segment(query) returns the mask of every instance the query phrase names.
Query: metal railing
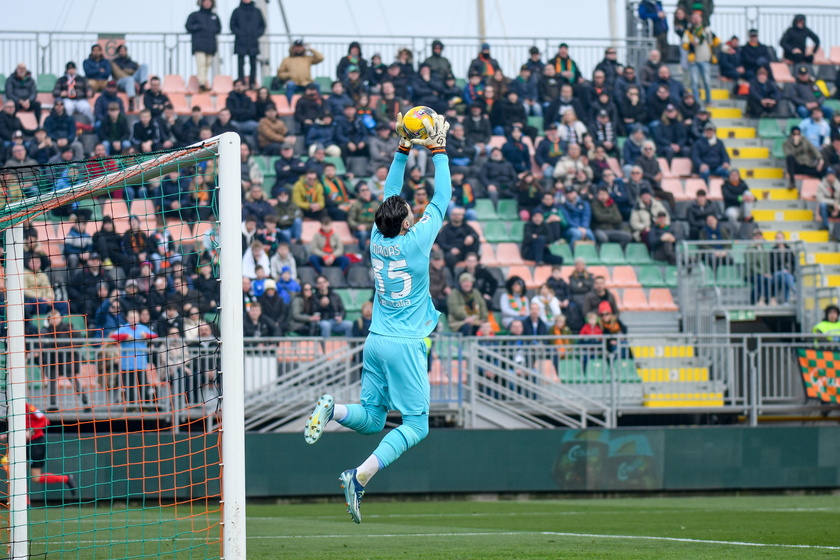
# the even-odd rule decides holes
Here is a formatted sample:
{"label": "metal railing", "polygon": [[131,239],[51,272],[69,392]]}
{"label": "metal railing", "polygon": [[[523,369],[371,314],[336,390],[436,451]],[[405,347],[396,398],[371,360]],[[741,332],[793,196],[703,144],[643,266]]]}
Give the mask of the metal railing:
{"label": "metal railing", "polygon": [[[806,15],[808,27],[820,37],[826,54],[829,46],[840,45],[840,6],[834,4],[822,6],[758,6],[716,5],[710,20],[711,29],[725,42],[734,35],[741,39],[742,44],[746,42],[748,29],[757,29],[762,43],[773,48],[780,57],[782,53],[779,42],[783,34],[791,25],[795,14]],[[647,22],[638,18],[638,1],[627,1],[627,37],[648,37],[650,33]],[[668,17],[669,31],[669,43],[677,44],[677,37],[673,30],[673,16],[677,3],[667,2],[663,5]]]}
{"label": "metal railing", "polygon": [[[637,64],[644,61],[654,42],[646,37],[626,39],[539,37],[488,37],[493,57],[497,59],[505,75],[509,77],[517,76],[521,65],[528,59],[528,49],[536,45],[543,54],[543,61],[554,56],[561,41],[570,44],[570,53],[585,76],[590,77],[595,67],[603,58],[606,47],[616,47],[621,62]],[[51,73],[61,76],[67,62],[72,60],[79,65],[88,57],[91,45],[101,41],[97,33],[80,33],[33,31],[29,32],[0,32],[0,72],[11,73],[18,62],[25,62],[35,74]],[[112,56],[118,44],[125,43],[133,60],[147,64],[151,74],[178,74],[185,78],[196,73],[190,35],[173,33],[127,33],[116,38],[103,39],[106,56]],[[375,53],[380,53],[384,63],[389,64],[394,61],[398,50],[406,46],[413,51],[415,67],[431,54],[431,44],[435,37],[400,38],[391,36],[309,35],[304,38],[310,45],[324,54],[325,60],[312,68],[312,75],[334,78],[339,60],[346,55],[349,42],[361,42],[363,55],[368,59]],[[478,54],[480,41],[473,37],[442,37],[445,47],[444,54],[451,62],[456,78],[466,78],[469,64]],[[288,56],[289,38],[283,35],[267,35],[269,50],[261,54],[262,61],[267,61],[273,76],[284,57]],[[218,69],[215,73],[234,75],[236,67],[232,35],[223,34],[219,36]]]}
{"label": "metal railing", "polygon": [[[811,334],[699,335],[674,334],[630,335],[623,336],[583,337],[482,337],[434,336],[430,376],[432,414],[449,417],[453,425],[469,428],[497,427],[530,428],[617,426],[623,415],[669,413],[718,413],[744,416],[755,426],[761,413],[822,413],[824,404],[806,401],[797,351],[827,344],[826,340]],[[38,340],[28,341],[28,399],[44,411],[54,402],[61,420],[102,420],[141,417],[170,424],[174,430],[196,418],[211,418],[218,401],[218,348],[215,341],[169,348],[163,343],[152,344],[148,354],[153,367],[145,371],[145,382],[125,378],[120,370],[118,347],[98,340],[81,341],[67,339],[43,347]],[[250,340],[245,345],[246,428],[264,432],[298,430],[316,398],[327,391],[343,402],[358,402],[363,348],[362,339],[275,338]]]}

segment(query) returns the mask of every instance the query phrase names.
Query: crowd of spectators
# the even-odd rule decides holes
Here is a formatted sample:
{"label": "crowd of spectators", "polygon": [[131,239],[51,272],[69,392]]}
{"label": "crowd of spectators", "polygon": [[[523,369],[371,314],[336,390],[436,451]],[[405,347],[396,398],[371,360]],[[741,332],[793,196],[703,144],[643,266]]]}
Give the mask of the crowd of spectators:
{"label": "crowd of spectators", "polygon": [[[466,76],[454,76],[442,41],[434,41],[431,55],[418,64],[411,49],[401,49],[389,65],[377,54],[365,59],[360,43],[351,43],[337,66],[329,92],[323,92],[311,74],[324,56],[302,40],[294,40],[269,89],[256,84],[257,39],[266,28],[251,0],[244,0],[231,17],[240,73],[218,114],[210,115],[195,105],[189,115],[177,116],[159,78],[121,46],[110,62],[94,44],[80,74],[72,61],[56,82],[49,116],[38,129],[25,129],[16,113],[32,110],[39,125],[41,109],[32,73],[21,63],[7,80],[0,129],[6,160],[3,176],[7,192],[25,196],[66,188],[119,169],[116,157],[188,145],[230,130],[241,134],[243,298],[246,337],[360,335],[369,327],[370,305],[351,318],[334,286],[371,287],[366,246],[397,139],[392,126],[397,113],[419,103],[433,108],[452,122],[447,148],[452,168],[453,196],[431,260],[431,295],[453,331],[469,335],[485,332],[493,311],[494,331],[596,335],[621,314],[614,296],[579,258],[570,277],[562,277],[563,258],[549,250],[553,243],[645,243],[654,259],[674,265],[676,243],[682,239],[714,241],[739,235],[752,239],[751,210],[755,201],[710,118],[710,65],[719,63],[722,77],[749,84],[748,109],[753,116],[779,116],[783,106],[804,117],[784,145],[792,188],[795,173],[825,177],[819,196],[821,221],[840,216],[836,167],[840,162],[840,115],[831,115],[813,79],[809,56],[820,42],[799,15],[781,43],[798,81],[782,91],[772,77],[773,49],[761,44],[754,29],[742,48],[734,37],[720,48],[706,2],[678,8],[673,20],[691,87],[674,78],[661,53],[667,49],[667,19],[658,1],[651,12],[659,44],[641,68],[622,64],[611,46],[587,79],[564,42],[551,54],[531,48],[518,69],[502,68],[488,43],[482,44]],[[126,233],[117,233],[109,215],[91,229],[89,211],[72,204],[52,212],[70,223],[63,249],[64,267],[52,267],[33,227],[27,230],[27,312],[32,316],[48,311],[84,316],[92,334],[109,337],[126,323],[128,310],[155,335],[198,339],[215,328],[209,319],[219,302],[213,229],[182,254],[165,225],[168,217],[192,224],[216,218],[212,162],[110,194],[127,200],[150,199],[161,218],[155,225],[133,216]],[[555,266],[551,278],[529,297],[523,280],[481,264],[481,236],[471,224],[480,200],[515,202],[525,229],[520,254],[525,261]],[[714,176],[723,179],[721,206],[700,189],[694,202],[678,204],[664,185],[660,159],[690,158],[693,172],[709,183]],[[204,0],[189,20],[201,91],[212,91],[207,75],[221,27],[213,0]],[[412,151],[402,193],[420,215],[435,189],[426,150]],[[285,92],[294,114],[280,117],[270,90]],[[255,156],[272,156],[273,183]],[[319,226],[304,244],[304,220]],[[352,242],[341,233],[346,223]]]}

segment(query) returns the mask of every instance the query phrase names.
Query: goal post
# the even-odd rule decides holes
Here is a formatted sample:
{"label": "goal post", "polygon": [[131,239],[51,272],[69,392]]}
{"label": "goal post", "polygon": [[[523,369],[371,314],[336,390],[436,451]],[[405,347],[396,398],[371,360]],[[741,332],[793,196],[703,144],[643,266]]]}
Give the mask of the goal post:
{"label": "goal post", "polygon": [[5,395],[0,412],[0,531],[6,558],[137,558],[151,556],[193,560],[215,558],[246,559],[244,405],[241,281],[242,277],[240,139],[236,133],[226,133],[191,146],[158,152],[0,169],[0,223],[3,264],[0,274],[0,378]]}

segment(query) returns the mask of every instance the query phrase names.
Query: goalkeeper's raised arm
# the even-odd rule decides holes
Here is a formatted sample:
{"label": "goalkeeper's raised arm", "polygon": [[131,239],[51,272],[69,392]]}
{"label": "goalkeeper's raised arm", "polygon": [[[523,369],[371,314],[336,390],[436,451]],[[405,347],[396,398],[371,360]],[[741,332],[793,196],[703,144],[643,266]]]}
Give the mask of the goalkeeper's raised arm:
{"label": "goalkeeper's raised arm", "polygon": [[437,115],[432,123],[426,122],[427,138],[411,140],[413,144],[425,146],[432,152],[432,158],[435,168],[435,190],[430,205],[438,209],[441,215],[441,221],[445,218],[448,205],[452,195],[452,188],[448,156],[446,154],[446,141],[449,124],[442,115]]}

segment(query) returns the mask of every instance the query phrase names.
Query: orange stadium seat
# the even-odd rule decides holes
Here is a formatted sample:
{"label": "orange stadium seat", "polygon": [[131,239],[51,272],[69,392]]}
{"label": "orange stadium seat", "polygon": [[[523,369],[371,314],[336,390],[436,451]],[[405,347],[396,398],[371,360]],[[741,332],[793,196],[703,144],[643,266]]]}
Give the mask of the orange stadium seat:
{"label": "orange stadium seat", "polygon": [[213,113],[215,112],[215,107],[213,98],[210,94],[205,93],[201,94],[192,94],[190,102],[191,107],[195,106],[199,106],[204,114]]}
{"label": "orange stadium seat", "polygon": [[532,267],[526,266],[511,266],[506,277],[510,278],[514,276],[518,276],[524,280],[527,288],[532,289],[539,287],[535,283],[533,277]]}
{"label": "orange stadium seat", "polygon": [[500,148],[504,145],[506,141],[506,136],[495,135],[490,137],[491,138],[488,144],[489,148]]}
{"label": "orange stadium seat", "polygon": [[233,80],[231,76],[225,75],[219,75],[214,78],[212,85],[212,90],[217,94],[225,94],[230,93],[233,89]]}
{"label": "orange stadium seat", "polygon": [[687,200],[693,200],[696,198],[698,190],[705,190],[708,192],[707,186],[704,180],[699,178],[689,178],[685,180],[685,196]]}
{"label": "orange stadium seat", "polygon": [[[345,246],[352,245],[356,245],[358,243],[357,239],[353,236],[347,223],[343,221],[337,221],[333,223],[333,229],[340,237]],[[345,252],[349,249],[345,247]]]}
{"label": "orange stadium seat", "polygon": [[[520,249],[518,245],[514,243],[501,243],[496,245],[496,261],[499,266],[524,266],[524,263],[520,253]],[[484,244],[484,246],[489,246],[489,244]]]}
{"label": "orange stadium seat", "polygon": [[723,197],[722,192],[723,179],[718,177],[710,178],[708,193],[709,200],[722,201]]}
{"label": "orange stadium seat", "polygon": [[214,105],[216,111],[220,110],[225,107],[226,107],[226,103],[228,95],[227,92],[223,94],[218,94],[214,96],[215,100]]}
{"label": "orange stadium seat", "polygon": [[551,276],[552,269],[552,265],[542,265],[534,268],[534,282],[537,286],[541,286],[546,283]]}
{"label": "orange stadium seat", "polygon": [[188,91],[186,85],[182,76],[178,74],[168,74],[164,76],[162,89],[167,95],[176,94],[184,94]]}
{"label": "orange stadium seat", "polygon": [[208,222],[198,222],[193,225],[192,234],[196,241],[198,243],[202,242],[202,238],[206,232],[211,231],[215,224]]}
{"label": "orange stadium seat", "polygon": [[820,180],[816,178],[812,178],[808,177],[810,178],[803,179],[801,184],[800,197],[803,200],[815,200],[818,187],[820,183]]}
{"label": "orange stadium seat", "polygon": [[316,221],[304,221],[302,225],[301,239],[301,243],[305,244],[309,244],[320,227],[320,223]]}
{"label": "orange stadium seat", "polygon": [[641,286],[636,276],[635,269],[631,266],[616,266],[612,268],[612,277],[611,286],[625,288],[637,288]]}
{"label": "orange stadium seat", "polygon": [[671,172],[673,176],[678,177],[687,177],[691,176],[692,172],[692,161],[688,158],[674,158],[671,162]]}
{"label": "orange stadium seat", "polygon": [[473,228],[479,235],[479,240],[483,243],[485,243],[485,239],[483,233],[483,229],[481,225],[481,222],[477,221],[468,221],[467,224]]}
{"label": "orange stadium seat", "polygon": [[480,260],[482,265],[485,266],[494,267],[501,266],[501,263],[497,260],[496,253],[492,244],[486,243],[482,243],[481,248],[481,255]]}
{"label": "orange stadium seat", "polygon": [[787,64],[783,62],[771,62],[770,67],[774,80],[778,83],[794,83],[795,81]]}
{"label": "orange stadium seat", "polygon": [[290,116],[294,114],[292,109],[289,104],[288,100],[285,95],[271,95],[271,98],[274,103],[276,107],[278,112],[278,116]]}
{"label": "orange stadium seat", "polygon": [[840,65],[840,45],[831,47],[829,59],[831,63],[836,65]]}
{"label": "orange stadium seat", "polygon": [[189,224],[178,221],[178,222],[167,224],[166,229],[172,236],[174,243],[180,244],[193,245],[193,238]]}
{"label": "orange stadium seat", "polygon": [[663,190],[673,195],[675,199],[679,201],[686,200],[685,191],[684,192],[682,181],[676,178],[663,178],[661,182],[661,186]]}
{"label": "orange stadium seat", "polygon": [[191,75],[188,79],[187,85],[186,92],[190,94],[195,94],[199,92],[199,83],[197,78],[195,75]]}
{"label": "orange stadium seat", "polygon": [[660,311],[678,311],[678,307],[675,303],[670,289],[666,288],[652,288],[650,291],[649,305],[650,309]]}
{"label": "orange stadium seat", "polygon": [[814,53],[814,57],[813,64],[818,65],[830,65],[831,61],[826,57],[823,47],[819,47]]}
{"label": "orange stadium seat", "polygon": [[660,156],[657,160],[659,164],[664,178],[668,178],[675,177],[673,174],[666,158]]}
{"label": "orange stadium seat", "polygon": [[607,159],[609,167],[614,173],[618,177],[623,177],[623,172],[622,167],[617,158],[611,157]]}
{"label": "orange stadium seat", "polygon": [[190,107],[187,102],[186,95],[182,93],[174,93],[168,94],[171,104],[172,104],[176,114],[182,115],[186,115],[190,114]]}
{"label": "orange stadium seat", "polygon": [[628,288],[623,291],[619,306],[622,311],[644,311],[649,310],[647,298],[643,289],[639,288]]}
{"label": "orange stadium seat", "polygon": [[611,282],[611,277],[609,268],[607,266],[599,265],[587,265],[587,271],[591,273],[594,277],[603,276],[608,284]]}

